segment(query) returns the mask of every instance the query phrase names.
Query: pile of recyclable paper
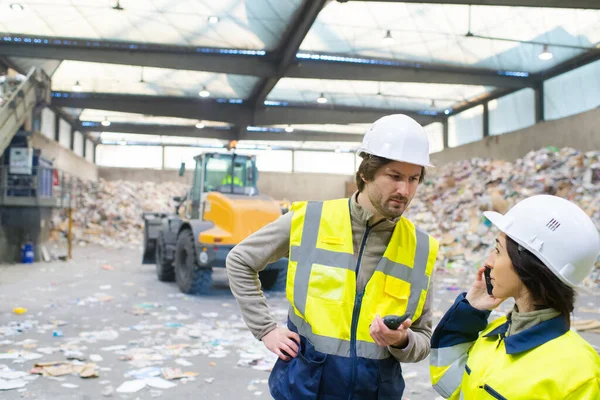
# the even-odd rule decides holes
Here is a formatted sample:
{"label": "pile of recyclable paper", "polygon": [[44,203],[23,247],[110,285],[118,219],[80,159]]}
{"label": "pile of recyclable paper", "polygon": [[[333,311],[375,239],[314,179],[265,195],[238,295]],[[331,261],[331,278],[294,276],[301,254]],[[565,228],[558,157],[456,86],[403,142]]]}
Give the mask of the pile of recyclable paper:
{"label": "pile of recyclable paper", "polygon": [[[496,231],[483,215],[483,211],[492,210],[504,213],[517,202],[529,196],[540,194],[552,194],[571,200],[580,206],[594,221],[600,230],[600,152],[582,152],[569,148],[560,149],[549,147],[530,153],[513,163],[495,160],[475,158],[429,170],[425,184],[420,187],[406,215],[418,226],[440,240],[439,266],[459,271],[473,267],[485,258],[494,242]],[[589,281],[597,285],[600,281],[600,271],[598,267]]]}
{"label": "pile of recyclable paper", "polygon": [[[76,205],[73,211],[73,235],[75,243],[82,245],[86,243],[92,243],[110,247],[119,247],[127,245],[138,248],[143,242],[143,236],[144,222],[142,218],[142,212],[175,212],[175,203],[172,197],[185,195],[188,185],[183,183],[173,182],[162,183],[121,181],[106,181],[101,179],[97,182],[87,182],[76,200]],[[64,209],[54,215],[54,227],[65,236],[68,229],[68,220]]]}

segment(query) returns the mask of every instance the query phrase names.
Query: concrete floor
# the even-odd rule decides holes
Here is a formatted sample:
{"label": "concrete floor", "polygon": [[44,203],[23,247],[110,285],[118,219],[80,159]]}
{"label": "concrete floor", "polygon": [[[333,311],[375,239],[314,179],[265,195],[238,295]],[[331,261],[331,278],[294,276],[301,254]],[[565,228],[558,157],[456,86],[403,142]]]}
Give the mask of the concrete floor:
{"label": "concrete floor", "polygon": [[[217,271],[213,293],[209,296],[186,296],[181,294],[176,284],[157,282],[152,265],[140,266],[141,252],[129,249],[111,250],[94,247],[76,248],[73,261],[7,266],[0,266],[0,375],[4,365],[16,371],[30,371],[35,362],[65,361],[66,351],[79,351],[89,358],[92,354],[101,356],[99,377],[84,379],[76,375],[68,375],[58,378],[39,377],[22,388],[2,392],[1,398],[9,400],[18,399],[143,399],[158,398],[179,399],[196,398],[233,400],[254,399],[269,399],[267,383],[268,372],[242,365],[241,360],[264,359],[255,367],[270,366],[274,360],[260,342],[256,341],[245,328],[237,306],[228,288],[224,270]],[[126,377],[126,373],[146,367],[175,367],[198,374],[193,378],[171,381],[176,387],[164,389],[146,387],[135,393],[125,394],[115,392],[120,385],[136,378]],[[404,399],[417,400],[431,400],[439,398],[429,385],[428,364],[426,360],[420,363],[403,365],[407,386]],[[459,290],[467,287],[465,274],[450,275],[439,273],[435,289],[436,322],[453,301]],[[584,312],[576,312],[578,318],[597,319],[600,302],[597,292],[586,290],[578,303]],[[286,302],[282,294],[269,295],[269,303],[277,319],[285,321]],[[23,350],[41,355],[39,359],[23,361],[1,358],[12,350]],[[582,333],[593,345],[600,345],[600,335]],[[14,315],[13,307],[26,307],[27,313]],[[22,331],[11,335],[19,322]],[[62,331],[62,336],[54,337],[54,331]],[[501,309],[509,309],[511,304],[504,304]],[[134,359],[119,360],[128,355]],[[107,264],[114,269],[103,269]],[[125,350],[112,347],[126,346]]]}

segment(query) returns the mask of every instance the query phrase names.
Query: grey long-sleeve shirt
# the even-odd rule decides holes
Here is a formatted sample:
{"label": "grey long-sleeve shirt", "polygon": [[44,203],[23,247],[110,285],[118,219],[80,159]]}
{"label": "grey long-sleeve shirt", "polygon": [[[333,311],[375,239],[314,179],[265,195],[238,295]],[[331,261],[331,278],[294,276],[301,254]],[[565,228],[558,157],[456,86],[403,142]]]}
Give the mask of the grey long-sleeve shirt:
{"label": "grey long-sleeve shirt", "polygon": [[[282,216],[245,239],[232,249],[227,257],[226,266],[231,289],[242,312],[244,320],[255,337],[260,340],[264,335],[276,328],[277,324],[269,311],[266,299],[261,291],[258,275],[267,265],[288,256],[292,211]],[[408,345],[403,349],[388,347],[391,353],[399,362],[418,362],[426,358],[430,350],[430,340],[432,333],[432,292],[430,289],[421,316],[408,331]],[[373,227],[367,238],[360,269],[357,279],[357,289],[362,290],[372,275],[387,246],[397,221],[386,220]],[[374,215],[357,203],[357,192],[351,198],[350,206],[355,254],[356,259],[367,225]]]}

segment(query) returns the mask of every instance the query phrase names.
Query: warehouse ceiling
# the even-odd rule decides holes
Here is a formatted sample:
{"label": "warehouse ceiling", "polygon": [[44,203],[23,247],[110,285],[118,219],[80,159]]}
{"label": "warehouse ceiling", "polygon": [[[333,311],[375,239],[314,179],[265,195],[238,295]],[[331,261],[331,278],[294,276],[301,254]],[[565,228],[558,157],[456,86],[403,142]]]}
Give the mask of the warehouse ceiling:
{"label": "warehouse ceiling", "polygon": [[61,108],[79,124],[82,131],[107,133],[93,136],[99,140],[125,134],[150,143],[153,134],[162,141],[234,140],[304,142],[359,142],[367,124],[384,115],[403,111],[425,125],[444,121],[453,114],[526,87],[537,88],[542,80],[600,58],[600,2],[593,0],[447,0],[433,0],[425,4],[414,1],[291,0],[0,0],[0,55],[25,72],[34,65],[44,69],[52,78],[52,106]]}

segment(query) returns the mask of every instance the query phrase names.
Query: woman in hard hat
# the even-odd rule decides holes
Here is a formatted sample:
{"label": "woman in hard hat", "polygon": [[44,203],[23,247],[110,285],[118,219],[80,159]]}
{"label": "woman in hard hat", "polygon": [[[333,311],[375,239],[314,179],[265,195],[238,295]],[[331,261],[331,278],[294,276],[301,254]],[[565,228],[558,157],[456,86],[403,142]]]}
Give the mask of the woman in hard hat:
{"label": "woman in hard hat", "polygon": [[[600,237],[594,224],[584,211],[569,201],[555,196],[541,195],[528,198],[518,203],[504,215],[488,211],[484,214],[501,232],[496,240],[496,247],[477,274],[475,281],[469,291],[458,296],[435,330],[431,340],[430,373],[435,390],[445,398],[470,400],[476,399],[600,400],[600,357],[591,345],[570,329],[570,316],[574,309],[575,289],[591,271],[600,252]],[[514,311],[498,319],[488,325],[489,312],[511,296],[515,301]]]}

